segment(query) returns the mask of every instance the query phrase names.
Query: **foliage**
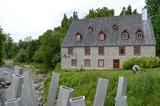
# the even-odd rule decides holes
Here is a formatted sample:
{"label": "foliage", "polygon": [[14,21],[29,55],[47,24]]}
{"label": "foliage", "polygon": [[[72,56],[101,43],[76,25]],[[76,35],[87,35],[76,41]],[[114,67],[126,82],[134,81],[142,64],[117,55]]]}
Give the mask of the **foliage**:
{"label": "foliage", "polygon": [[[143,73],[140,73],[133,75],[130,70],[126,71],[125,70],[113,72],[114,71],[99,71],[101,70],[79,71],[75,72],[71,71],[66,72],[62,71],[56,71],[61,74],[61,77],[59,82],[59,86],[63,85],[65,86],[72,87],[74,90],[74,96],[80,96],[84,95],[86,98],[86,100],[87,106],[92,106],[93,104],[94,96],[96,91],[97,81],[98,83],[98,78],[105,78],[110,80],[109,85],[105,102],[104,106],[114,106],[115,104],[115,99],[117,91],[118,82],[118,78],[119,76],[123,76],[127,77],[128,81],[127,91],[128,105],[131,106],[159,106],[160,100],[160,93],[159,95],[160,89],[159,90],[160,84],[160,68],[156,68],[158,69],[148,69],[147,72]],[[50,75],[49,73],[48,78],[45,82],[44,87],[45,100],[47,97],[48,91],[50,83],[51,78],[51,74]]]}
{"label": "foliage", "polygon": [[153,21],[154,29],[156,36],[156,47],[157,55],[160,55],[160,6],[157,14],[156,13],[154,20]]}
{"label": "foliage", "polygon": [[127,60],[123,63],[123,68],[126,69],[132,69],[132,67],[136,64],[143,68],[152,68],[159,67],[160,65],[160,58],[156,57],[143,57],[141,58],[131,58]]}
{"label": "foliage", "polygon": [[37,46],[37,40],[31,40],[28,44],[26,51],[27,55],[27,59],[32,62],[34,60],[32,58],[34,54],[37,49],[38,44]]}
{"label": "foliage", "polygon": [[13,42],[13,40],[10,36],[10,34],[6,34],[6,38],[4,46],[5,46],[5,58],[10,59],[11,59],[16,56],[17,52],[17,44]]}
{"label": "foliage", "polygon": [[120,15],[121,16],[126,14],[126,9],[127,8],[123,7],[121,12]]}
{"label": "foliage", "polygon": [[27,58],[27,55],[25,49],[20,49],[18,54],[16,56],[16,61],[21,62],[19,63],[26,62]]}
{"label": "foliage", "polygon": [[130,4],[127,8],[126,14],[124,15],[132,15],[132,9]]}
{"label": "foliage", "polygon": [[46,31],[43,35],[39,37],[39,42],[41,46],[37,49],[33,57],[33,60],[38,62],[42,62],[44,65],[45,66],[44,69],[46,69],[46,70],[50,68],[54,67],[55,63],[55,62],[59,61],[58,62],[61,60],[57,59],[58,57],[59,59],[58,54],[60,51],[60,47],[62,40],[62,39],[64,35],[63,33],[58,33],[51,30],[47,30],[49,31]]}
{"label": "foliage", "polygon": [[6,34],[4,33],[2,28],[0,26],[0,67],[3,63],[3,61],[2,61],[4,54],[4,45],[6,37]]}
{"label": "foliage", "polygon": [[18,53],[16,55],[16,59],[15,57],[16,61],[23,62],[33,62],[32,56],[33,58],[34,53],[37,49],[38,44],[37,41],[38,40],[32,40],[32,38],[31,37],[27,37],[23,40],[20,40],[17,47],[17,51]]}
{"label": "foliage", "polygon": [[89,14],[88,14],[84,17],[87,19],[98,17],[111,16],[115,15],[114,14],[114,10],[113,9],[109,9],[105,7],[101,8],[99,8],[95,10],[93,9],[89,10]]}
{"label": "foliage", "polygon": [[154,19],[155,16],[158,12],[158,10],[160,6],[160,0],[145,0],[146,4],[146,6],[149,12],[151,17]]}
{"label": "foliage", "polygon": [[160,0],[146,0],[146,6],[152,19],[153,26],[155,35],[156,35],[156,53],[159,57],[160,55]]}
{"label": "foliage", "polygon": [[131,13],[134,14],[138,14],[137,9],[136,9]]}
{"label": "foliage", "polygon": [[132,8],[130,4],[127,8],[126,10],[126,7],[123,7],[121,12],[120,15],[121,16],[128,15],[137,14],[137,9],[136,9],[132,11]]}

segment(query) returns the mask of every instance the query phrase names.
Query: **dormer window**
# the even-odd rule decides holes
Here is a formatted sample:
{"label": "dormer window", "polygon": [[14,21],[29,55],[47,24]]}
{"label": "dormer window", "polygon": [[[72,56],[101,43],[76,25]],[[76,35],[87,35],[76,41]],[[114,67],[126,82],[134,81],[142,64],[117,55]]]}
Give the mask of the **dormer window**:
{"label": "dormer window", "polygon": [[77,31],[76,36],[76,41],[80,41],[82,38],[82,36],[79,31],[78,33]]}
{"label": "dormer window", "polygon": [[89,26],[88,28],[88,32],[93,32],[93,27]]}
{"label": "dormer window", "polygon": [[143,36],[143,31],[140,29],[138,29],[136,33],[136,37],[137,39],[141,39],[145,36]]}
{"label": "dormer window", "polygon": [[99,40],[104,41],[102,40],[106,40],[105,39],[106,34],[102,31],[100,31],[99,36]]}
{"label": "dormer window", "polygon": [[129,38],[129,34],[127,30],[126,29],[121,33],[122,39],[127,40]]}
{"label": "dormer window", "polygon": [[112,27],[112,31],[118,31],[118,26],[114,24]]}

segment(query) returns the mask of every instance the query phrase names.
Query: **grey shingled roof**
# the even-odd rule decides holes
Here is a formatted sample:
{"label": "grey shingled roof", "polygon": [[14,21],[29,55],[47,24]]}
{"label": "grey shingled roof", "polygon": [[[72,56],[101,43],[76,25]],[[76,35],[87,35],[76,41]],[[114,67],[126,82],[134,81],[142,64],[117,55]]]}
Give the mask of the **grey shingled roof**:
{"label": "grey shingled roof", "polygon": [[[142,15],[140,14],[135,14],[137,15],[121,16],[115,16],[103,17],[91,19],[84,19],[73,21],[67,33],[61,46],[62,47],[68,47],[73,46],[77,47],[90,46],[94,47],[95,46],[109,46],[128,45],[155,45],[155,39],[151,21],[150,19],[146,20],[147,21],[142,20]],[[144,33],[144,38],[140,40],[137,39],[135,34],[138,29],[142,29]],[[98,35],[101,30],[105,32],[106,34],[107,35],[105,40],[104,41],[100,41],[98,38]],[[125,28],[129,33],[129,38],[126,40],[125,40],[121,38],[121,34]],[[82,40],[77,42],[75,37],[77,32],[80,32],[82,35]],[[115,23],[118,27],[118,31],[112,31],[112,27]],[[88,27],[91,26],[93,27],[93,32],[88,32]]]}

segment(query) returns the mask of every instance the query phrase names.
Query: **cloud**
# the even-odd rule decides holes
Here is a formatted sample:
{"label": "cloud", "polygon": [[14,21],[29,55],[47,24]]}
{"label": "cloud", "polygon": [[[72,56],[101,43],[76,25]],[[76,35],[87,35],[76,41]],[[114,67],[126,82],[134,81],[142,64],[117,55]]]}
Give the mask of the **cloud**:
{"label": "cloud", "polygon": [[82,18],[88,13],[89,9],[95,9],[101,7],[106,7],[115,9],[116,16],[117,14],[118,16],[123,6],[127,7],[130,3],[133,9],[138,9],[138,12],[142,13],[141,12],[142,8],[146,5],[144,0],[1,0],[0,7],[0,25],[1,25],[5,32],[10,33],[12,37],[15,41],[17,41],[26,37],[27,36],[33,36],[33,38],[36,38],[48,29],[52,29],[57,26],[59,26],[65,12],[67,16],[71,16],[73,12],[73,11],[77,11],[80,18]]}

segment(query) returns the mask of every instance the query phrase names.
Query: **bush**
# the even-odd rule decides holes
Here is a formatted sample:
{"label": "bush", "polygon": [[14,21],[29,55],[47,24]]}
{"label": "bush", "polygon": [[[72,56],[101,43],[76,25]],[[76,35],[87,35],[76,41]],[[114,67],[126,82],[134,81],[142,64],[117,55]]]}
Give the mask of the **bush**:
{"label": "bush", "polygon": [[123,64],[123,68],[126,69],[132,69],[133,65],[137,64],[138,65],[143,68],[155,68],[160,66],[160,58],[156,57],[143,57],[141,58],[133,58],[126,60]]}
{"label": "bush", "polygon": [[27,58],[27,55],[25,50],[23,49],[21,49],[17,55],[16,54],[15,60],[19,62],[26,62]]}

